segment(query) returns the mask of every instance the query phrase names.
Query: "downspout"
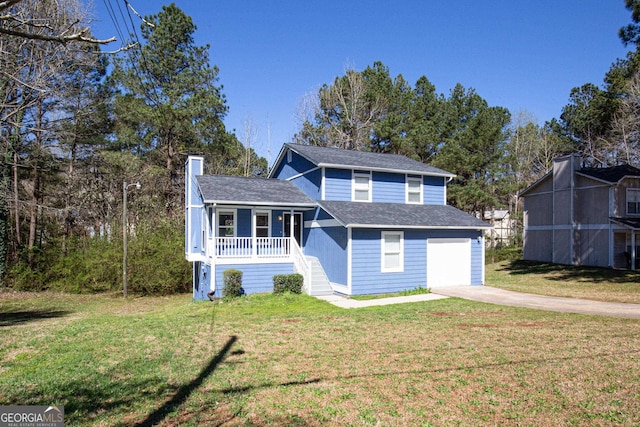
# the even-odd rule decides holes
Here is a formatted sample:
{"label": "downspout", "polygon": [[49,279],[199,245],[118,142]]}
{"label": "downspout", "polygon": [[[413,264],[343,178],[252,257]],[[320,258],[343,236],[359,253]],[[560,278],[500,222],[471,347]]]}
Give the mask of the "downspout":
{"label": "downspout", "polygon": [[481,247],[481,253],[482,251],[481,260],[482,260],[481,267],[481,285],[485,286],[485,275],[486,271],[485,260],[485,255],[486,257],[485,251],[486,245],[484,235],[484,230],[480,230],[480,238],[479,236]]}
{"label": "downspout", "polygon": [[636,264],[636,244],[635,239],[636,237],[634,228],[632,228],[631,233],[631,270],[635,270]]}
{"label": "downspout", "polygon": [[552,233],[551,246],[551,261],[553,264],[556,260],[555,254],[556,220],[555,206],[556,192],[556,177],[555,164],[552,174],[552,212],[551,229]]}
{"label": "downspout", "polygon": [[571,232],[570,241],[569,254],[571,265],[577,265],[577,261],[575,258],[575,223],[574,208],[575,186],[575,156],[572,155],[570,158],[571,159],[570,164],[571,175],[570,176],[570,218]]}
{"label": "downspout", "polygon": [[614,207],[613,203],[614,195],[614,188],[609,186],[608,196],[609,200],[609,239],[608,252],[609,260],[608,264],[610,268],[614,268],[614,238],[613,225],[611,220],[614,216]]}
{"label": "downspout", "polygon": [[451,182],[452,181],[454,177],[446,177],[444,188],[444,199],[443,201],[444,205],[447,205],[447,184]]}

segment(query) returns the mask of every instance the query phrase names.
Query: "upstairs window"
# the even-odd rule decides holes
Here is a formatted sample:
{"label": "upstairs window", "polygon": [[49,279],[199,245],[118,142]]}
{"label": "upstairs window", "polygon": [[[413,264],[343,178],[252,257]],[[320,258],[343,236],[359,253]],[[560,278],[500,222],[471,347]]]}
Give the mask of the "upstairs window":
{"label": "upstairs window", "polygon": [[218,237],[235,237],[236,233],[235,220],[235,211],[220,211],[218,214]]}
{"label": "upstairs window", "polygon": [[352,201],[371,202],[371,176],[370,172],[353,172],[353,192]]}
{"label": "upstairs window", "polygon": [[640,215],[640,189],[627,189],[626,195],[627,199],[627,215]]}
{"label": "upstairs window", "polygon": [[406,203],[411,204],[422,204],[423,200],[422,193],[423,195],[422,186],[422,178],[418,177],[407,177],[406,192]]}

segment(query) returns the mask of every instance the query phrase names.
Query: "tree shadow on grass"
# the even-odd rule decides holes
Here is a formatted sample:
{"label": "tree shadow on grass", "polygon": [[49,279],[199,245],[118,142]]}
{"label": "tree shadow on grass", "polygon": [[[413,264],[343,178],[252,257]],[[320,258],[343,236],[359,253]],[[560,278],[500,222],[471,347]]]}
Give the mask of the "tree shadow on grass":
{"label": "tree shadow on grass", "polygon": [[4,327],[8,327],[33,321],[62,317],[71,314],[71,311],[55,310],[24,310],[22,311],[0,312],[0,328]]}
{"label": "tree shadow on grass", "polygon": [[173,411],[184,403],[195,390],[201,386],[205,379],[213,373],[218,365],[222,362],[233,345],[237,340],[237,336],[231,336],[225,345],[218,354],[214,356],[196,378],[190,382],[181,386],[176,392],[171,399],[166,402],[152,413],[148,415],[146,419],[134,425],[137,427],[149,427],[157,425]]}
{"label": "tree shadow on grass", "polygon": [[572,281],[598,283],[602,282],[619,283],[640,282],[640,274],[635,271],[606,268],[564,265],[521,260],[517,260],[509,263],[500,270],[508,272],[511,275],[523,275],[527,274],[542,275],[548,280],[561,281]]}

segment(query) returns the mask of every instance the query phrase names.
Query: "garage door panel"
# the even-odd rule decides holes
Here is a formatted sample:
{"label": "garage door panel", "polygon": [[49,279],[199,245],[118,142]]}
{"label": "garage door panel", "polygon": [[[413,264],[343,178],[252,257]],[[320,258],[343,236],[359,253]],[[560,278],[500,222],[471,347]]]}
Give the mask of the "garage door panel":
{"label": "garage door panel", "polygon": [[470,239],[459,238],[455,239],[427,239],[427,286],[431,288],[438,287],[468,285],[471,283],[471,243]]}

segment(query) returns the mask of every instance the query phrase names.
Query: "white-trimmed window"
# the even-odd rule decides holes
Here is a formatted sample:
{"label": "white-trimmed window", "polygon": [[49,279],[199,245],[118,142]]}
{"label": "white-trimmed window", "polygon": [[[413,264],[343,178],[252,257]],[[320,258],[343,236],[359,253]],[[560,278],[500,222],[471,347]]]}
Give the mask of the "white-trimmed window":
{"label": "white-trimmed window", "polygon": [[423,204],[423,198],[422,177],[411,177],[407,176],[406,183],[406,204]]}
{"label": "white-trimmed window", "polygon": [[217,217],[217,237],[236,237],[236,230],[235,211],[219,211]]}
{"label": "white-trimmed window", "polygon": [[640,215],[640,189],[626,189],[627,211],[627,215]]}
{"label": "white-trimmed window", "polygon": [[270,212],[256,212],[255,235],[257,237],[270,237]]}
{"label": "white-trimmed window", "polygon": [[404,243],[403,232],[381,232],[381,272],[400,272],[404,271]]}
{"label": "white-trimmed window", "polygon": [[371,194],[371,173],[367,172],[353,171],[353,181],[352,189],[353,187],[352,201],[371,202],[372,199]]}

